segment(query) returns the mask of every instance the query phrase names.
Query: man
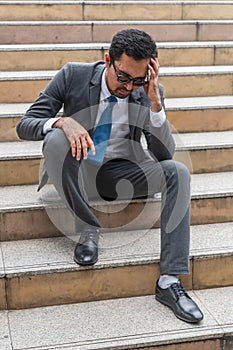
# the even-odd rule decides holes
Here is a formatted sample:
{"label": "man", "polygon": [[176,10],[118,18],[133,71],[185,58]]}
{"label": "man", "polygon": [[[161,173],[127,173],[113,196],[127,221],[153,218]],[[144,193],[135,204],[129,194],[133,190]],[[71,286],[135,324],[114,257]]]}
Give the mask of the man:
{"label": "man", "polygon": [[[189,273],[189,230],[190,176],[186,166],[172,159],[175,147],[166,117],[164,106],[163,88],[158,81],[159,64],[157,56],[157,46],[149,34],[136,29],[127,29],[119,32],[113,37],[109,52],[105,54],[105,62],[83,63],[69,63],[60,70],[26,113],[16,128],[20,138],[30,140],[44,140],[43,150],[45,165],[40,187],[45,183],[47,174],[61,197],[75,217],[77,230],[82,232],[74,253],[74,261],[81,265],[91,265],[97,262],[100,222],[90,209],[88,199],[98,195],[103,199],[113,200],[118,197],[117,184],[122,180],[128,180],[133,186],[133,193],[129,193],[127,185],[123,189],[121,197],[144,198],[160,191],[162,198],[161,221],[161,236],[160,277],[156,284],[156,299],[171,308],[177,317],[185,321],[195,323],[203,320],[203,314],[185,291],[176,275]],[[142,147],[141,138],[142,133],[146,136],[147,150]],[[64,111],[63,117],[55,117],[62,106]],[[93,182],[96,186],[93,190]]]}

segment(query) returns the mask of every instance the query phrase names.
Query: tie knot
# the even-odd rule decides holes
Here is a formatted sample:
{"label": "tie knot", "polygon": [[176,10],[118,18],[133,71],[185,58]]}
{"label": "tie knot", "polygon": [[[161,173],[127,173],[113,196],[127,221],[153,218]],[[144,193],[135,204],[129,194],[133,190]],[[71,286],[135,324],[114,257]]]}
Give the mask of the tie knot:
{"label": "tie knot", "polygon": [[108,97],[108,103],[114,103],[114,105],[117,101],[117,98],[114,96],[112,95]]}

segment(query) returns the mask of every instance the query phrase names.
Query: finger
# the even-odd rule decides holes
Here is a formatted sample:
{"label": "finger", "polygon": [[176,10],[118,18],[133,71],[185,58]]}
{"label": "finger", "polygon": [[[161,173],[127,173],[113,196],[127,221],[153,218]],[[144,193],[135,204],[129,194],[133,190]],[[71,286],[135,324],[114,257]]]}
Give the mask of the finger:
{"label": "finger", "polygon": [[76,159],[79,160],[80,160],[82,151],[82,148],[81,143],[79,139],[77,139],[76,142]]}
{"label": "finger", "polygon": [[86,140],[87,138],[87,144],[89,148],[90,148],[93,155],[95,155],[96,152],[95,149],[94,143],[89,134],[88,133]]}
{"label": "finger", "polygon": [[85,159],[87,159],[88,152],[87,141],[86,143],[86,138],[87,137],[83,136],[81,137],[80,137],[82,152],[84,160]]}
{"label": "finger", "polygon": [[159,69],[159,63],[158,58],[155,58],[154,62],[154,66],[155,74],[158,75]]}
{"label": "finger", "polygon": [[71,144],[71,153],[74,158],[76,155],[76,144],[75,139],[72,139]]}
{"label": "finger", "polygon": [[157,75],[159,68],[159,62],[158,58],[154,58],[153,60],[152,58],[150,64],[153,69]]}
{"label": "finger", "polygon": [[153,66],[151,65],[153,64],[149,64],[148,67],[148,68],[150,72],[150,82],[153,78],[154,80],[155,74],[155,70]]}

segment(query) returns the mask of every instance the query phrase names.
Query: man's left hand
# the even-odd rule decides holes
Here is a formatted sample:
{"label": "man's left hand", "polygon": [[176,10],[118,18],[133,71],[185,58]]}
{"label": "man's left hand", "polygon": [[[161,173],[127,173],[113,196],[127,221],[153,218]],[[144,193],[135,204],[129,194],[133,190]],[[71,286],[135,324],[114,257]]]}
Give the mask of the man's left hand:
{"label": "man's left hand", "polygon": [[150,73],[149,83],[144,86],[144,88],[146,93],[150,101],[151,111],[156,113],[161,111],[162,107],[161,99],[160,97],[158,76],[159,70],[159,63],[158,58],[151,58],[150,62],[148,65],[148,69]]}

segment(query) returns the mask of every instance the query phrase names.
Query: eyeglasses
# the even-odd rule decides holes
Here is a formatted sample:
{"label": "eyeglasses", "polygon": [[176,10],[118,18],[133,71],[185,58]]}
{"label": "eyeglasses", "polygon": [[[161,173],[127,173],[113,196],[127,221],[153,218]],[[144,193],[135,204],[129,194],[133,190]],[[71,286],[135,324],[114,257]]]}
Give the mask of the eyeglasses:
{"label": "eyeglasses", "polygon": [[142,86],[148,83],[149,79],[149,75],[147,72],[147,75],[145,77],[141,78],[131,78],[126,74],[119,74],[116,69],[114,62],[112,62],[113,66],[114,69],[117,77],[118,82],[126,84],[132,81],[134,86]]}

